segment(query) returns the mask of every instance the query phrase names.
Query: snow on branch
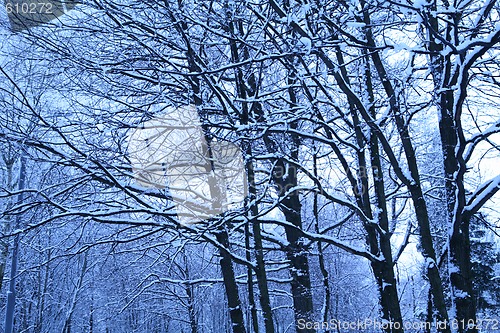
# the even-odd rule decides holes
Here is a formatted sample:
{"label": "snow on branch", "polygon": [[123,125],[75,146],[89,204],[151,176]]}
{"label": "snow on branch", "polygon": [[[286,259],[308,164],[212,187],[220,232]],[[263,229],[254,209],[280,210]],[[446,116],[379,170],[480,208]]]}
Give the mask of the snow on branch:
{"label": "snow on branch", "polygon": [[500,190],[500,175],[498,175],[491,179],[479,186],[479,187],[469,200],[467,205],[464,208],[464,215],[468,216],[472,216],[474,214],[489,200]]}

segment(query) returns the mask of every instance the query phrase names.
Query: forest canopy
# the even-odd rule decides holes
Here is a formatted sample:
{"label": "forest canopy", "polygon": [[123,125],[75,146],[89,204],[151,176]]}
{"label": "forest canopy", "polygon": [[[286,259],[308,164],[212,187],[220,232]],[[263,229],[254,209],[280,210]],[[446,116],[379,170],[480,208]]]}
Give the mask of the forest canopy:
{"label": "forest canopy", "polygon": [[191,332],[271,333],[356,332],[489,332],[500,328],[500,220],[499,215],[500,163],[500,4],[495,1],[262,0],[194,0],[162,1],[130,0],[50,1],[6,0],[2,9],[0,56],[0,305],[5,314],[4,332]]}

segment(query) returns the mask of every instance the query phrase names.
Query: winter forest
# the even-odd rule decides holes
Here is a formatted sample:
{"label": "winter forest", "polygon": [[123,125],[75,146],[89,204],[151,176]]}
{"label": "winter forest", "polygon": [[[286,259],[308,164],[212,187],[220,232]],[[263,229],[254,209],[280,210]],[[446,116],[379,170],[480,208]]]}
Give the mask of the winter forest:
{"label": "winter forest", "polygon": [[500,10],[497,0],[214,0],[5,0],[0,10],[0,330],[6,333],[261,333],[433,332],[452,333],[500,332]]}

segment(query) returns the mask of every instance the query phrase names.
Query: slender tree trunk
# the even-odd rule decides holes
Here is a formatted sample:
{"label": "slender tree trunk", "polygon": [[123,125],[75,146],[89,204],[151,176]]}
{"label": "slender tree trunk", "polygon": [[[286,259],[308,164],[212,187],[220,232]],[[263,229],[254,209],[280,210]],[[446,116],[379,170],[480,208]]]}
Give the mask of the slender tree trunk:
{"label": "slender tree trunk", "polygon": [[[237,285],[232,261],[231,257],[227,250],[219,247],[219,253],[221,257],[220,262],[226,293],[233,333],[245,333],[244,319]],[[217,241],[225,248],[229,248],[229,241],[227,232],[222,226],[216,232]]]}
{"label": "slender tree trunk", "polygon": [[[14,190],[13,177],[13,168],[16,158],[12,153],[12,148],[9,146],[6,153],[2,154],[3,161],[6,169],[7,179],[5,186],[10,191]],[[9,238],[1,238],[0,241],[0,291],[2,290],[4,275],[5,277],[5,269],[9,253]],[[11,229],[11,220],[10,216],[6,216],[1,223],[0,235],[5,235],[9,233]],[[10,208],[11,204],[7,203],[5,208],[8,209]]]}
{"label": "slender tree trunk", "polygon": [[[313,309],[309,266],[307,256],[307,252],[301,239],[301,235],[299,231],[291,227],[286,227],[285,232],[289,245],[287,251],[287,258],[291,264],[291,269],[290,273],[292,278],[291,286],[296,320],[303,319],[309,322],[313,322]],[[301,206],[299,199],[299,195],[296,193],[290,195],[282,201],[282,211],[285,216],[286,221],[292,224],[299,229],[302,229]],[[296,176],[290,176],[285,184],[292,186],[297,186],[297,181]],[[313,329],[305,329],[300,333],[314,333]]]}
{"label": "slender tree trunk", "polygon": [[[280,208],[284,215],[287,222],[296,227],[285,227],[286,238],[289,243],[286,253],[287,257],[291,265],[291,269],[290,273],[292,278],[291,287],[295,313],[295,320],[303,319],[309,322],[314,322],[312,295],[309,265],[307,255],[307,250],[304,246],[300,231],[303,228],[300,198],[298,191],[289,191],[298,185],[297,172],[297,168],[282,159],[278,159],[273,177],[275,182],[279,188],[279,197],[282,199]],[[294,110],[298,105],[297,97],[293,87],[297,80],[295,69],[290,69],[288,81],[288,93],[291,103],[289,106],[290,110]],[[296,134],[292,134],[288,137],[290,149],[289,154],[292,161],[297,162],[299,157],[299,148],[300,144],[299,139]],[[313,333],[314,330],[305,328],[299,333]],[[294,122],[289,125],[292,129],[297,129],[297,123]]]}
{"label": "slender tree trunk", "polygon": [[[193,288],[193,284],[185,284],[184,288],[186,293],[187,301],[187,308],[191,333],[198,333],[198,323],[196,315],[195,304],[195,297]],[[190,280],[190,273],[189,264],[186,257],[186,255],[183,251],[182,255],[184,270],[183,276],[184,280]]]}
{"label": "slender tree trunk", "polygon": [[[461,213],[465,205],[465,189],[463,183],[463,177],[466,168],[464,163],[460,163],[456,157],[455,152],[457,143],[456,137],[449,134],[456,132],[456,125],[450,117],[450,113],[461,112],[456,110],[450,112],[450,108],[453,103],[448,100],[445,105],[447,111],[442,111],[440,124],[441,138],[444,158],[446,199],[448,206],[448,218],[451,230],[448,244],[449,262],[448,266],[449,272],[450,285],[452,293],[452,305],[455,309],[456,319],[459,325],[459,332],[467,332],[474,333],[478,330],[473,326],[476,322],[476,299],[474,295],[473,282],[473,275],[471,267],[471,258],[470,235],[469,231],[470,225],[470,216]],[[468,324],[473,324],[468,328]]]}
{"label": "slender tree trunk", "polygon": [[[372,264],[375,274],[380,280],[379,284],[380,301],[384,317],[392,323],[391,332],[403,332],[403,324],[397,287],[394,271],[390,235],[385,188],[383,172],[378,141],[376,135],[370,135],[369,147],[373,181],[374,185],[375,199],[375,206],[378,212],[378,223],[380,228],[383,232],[379,236],[380,248],[384,261]],[[373,89],[372,76],[369,59],[366,50],[363,50],[365,63],[365,75],[369,101],[371,106],[370,111],[372,118],[376,120],[376,111],[373,106],[375,101]]]}
{"label": "slender tree trunk", "polygon": [[[37,317],[34,329],[35,333],[39,333],[43,331],[43,318],[44,318],[43,314],[45,306],[45,294],[46,296],[49,280],[50,271],[49,268],[50,262],[52,258],[52,250],[50,247],[47,252],[47,257],[46,264],[44,268],[44,273],[43,282],[41,287],[41,291],[39,297],[39,302],[37,307],[38,314],[37,312]],[[51,235],[50,234],[50,230],[49,228],[48,243],[50,244]]]}
{"label": "slender tree trunk", "polygon": [[[252,225],[254,244],[254,253],[256,261],[256,269],[255,267],[257,281],[259,288],[259,299],[263,314],[266,333],[274,333],[274,326],[268,286],[267,276],[265,268],[263,248],[262,238],[260,225],[258,220],[254,218],[250,218],[249,220]],[[249,196],[249,200],[252,204],[250,213],[255,217],[258,213],[257,205],[255,202],[257,199],[257,194],[254,171],[252,162],[248,160],[246,169],[248,174]],[[251,150],[246,150],[247,156],[251,156]]]}
{"label": "slender tree trunk", "polygon": [[[220,225],[214,233],[218,242],[222,245],[219,249],[219,253],[221,257],[220,264],[227,298],[233,333],[246,333],[244,322],[243,310],[241,304],[233,263],[229,252],[230,248],[229,235],[225,225]],[[214,199],[213,208],[216,211],[220,211],[223,192],[212,173],[214,167],[212,163],[207,163],[205,172],[210,175],[208,182],[210,190],[210,197]],[[213,155],[211,147],[211,141],[208,129],[203,126],[204,136],[205,142],[202,144],[204,156],[208,156],[210,161],[213,161]],[[197,91],[195,91],[195,103],[199,108],[201,105],[201,100],[198,96]]]}
{"label": "slender tree trunk", "polygon": [[475,333],[479,331],[475,328],[476,318],[476,307],[477,307],[475,294],[473,288],[473,274],[471,268],[471,250],[470,245],[469,220],[460,220],[455,222],[459,230],[454,230],[450,238],[449,244],[450,258],[450,282],[452,289],[452,296],[454,300],[454,305],[456,309],[456,318],[459,325],[459,332],[466,332]]}
{"label": "slender tree trunk", "polygon": [[[436,308],[438,321],[443,322],[449,322],[443,289],[442,280],[437,265],[436,255],[430,230],[430,224],[428,212],[421,185],[419,171],[414,148],[411,142],[407,125],[401,114],[397,93],[388,77],[386,70],[378,52],[371,52],[370,56],[374,65],[380,80],[388,98],[392,114],[394,116],[396,124],[402,144],[410,173],[411,179],[407,184],[412,199],[419,228],[420,243],[422,250],[422,254],[426,262],[426,274],[428,278],[433,295],[433,304]],[[372,33],[368,7],[365,1],[361,1],[363,9],[364,22],[367,26],[365,32],[368,45],[374,48],[376,47],[375,41]],[[439,330],[440,332],[449,333],[451,328],[447,327]]]}
{"label": "slender tree trunk", "polygon": [[194,301],[195,301],[192,288],[194,288],[190,285],[186,285],[185,289],[188,300],[188,310],[191,333],[198,333],[198,326],[196,314],[194,306]]}
{"label": "slender tree trunk", "polygon": [[[319,266],[322,277],[322,281],[324,292],[324,298],[322,310],[321,317],[322,322],[327,322],[329,321],[331,302],[331,294],[329,282],[329,274],[325,264],[325,259],[324,255],[322,242],[317,241],[318,251],[318,256]],[[316,233],[320,234],[319,221],[319,209],[318,194],[314,192],[313,207],[313,212],[315,223],[315,229]],[[316,150],[313,155],[313,173],[316,178],[318,176],[317,167],[317,155]],[[325,333],[329,333],[331,331],[325,331]],[[314,146],[313,149],[317,149]]]}
{"label": "slender tree trunk", "polygon": [[90,306],[89,317],[89,333],[93,333],[94,331],[94,313],[93,302],[94,300],[92,295],[92,297]]}
{"label": "slender tree trunk", "polygon": [[[370,135],[368,140],[363,133],[355,102],[348,98],[351,118],[353,122],[356,139],[359,149],[357,153],[358,170],[358,182],[354,190],[357,203],[367,217],[373,219],[369,190],[369,170],[365,154],[365,141],[368,141],[372,174],[374,182],[375,200],[375,208],[377,212],[377,227],[366,223],[364,227],[367,233],[367,243],[371,253],[377,256],[381,254],[384,259],[378,262],[372,262],[371,265],[378,288],[382,318],[394,324],[386,327],[385,332],[403,332],[403,326],[399,300],[394,272],[388,220],[387,206],[385,196],[385,189],[382,172],[377,135]],[[371,72],[368,59],[365,53],[365,73],[366,85],[369,101],[373,105],[374,97]],[[341,50],[337,48],[336,56],[340,67],[340,73],[346,83],[350,85],[347,71]],[[369,111],[372,118],[376,117],[376,111],[372,105]]]}
{"label": "slender tree trunk", "polygon": [[[258,220],[253,217],[258,215],[257,196],[257,190],[255,182],[255,177],[254,168],[252,160],[247,158],[245,162],[245,168],[247,177],[248,195],[248,201],[251,205],[249,211],[249,222],[252,226],[252,230],[254,242],[254,254],[256,262],[255,272],[259,289],[259,299],[263,315],[266,333],[274,333],[274,326],[266,273],[260,224]],[[254,117],[254,110],[249,110],[248,103],[244,101],[249,97],[255,97],[257,90],[257,81],[254,73],[251,74],[246,85],[241,68],[236,69],[236,80],[238,97],[243,101],[240,121],[242,125],[247,125],[251,117]],[[231,20],[229,24],[229,33],[233,34],[237,33],[240,37],[243,36],[243,24],[241,20],[236,20],[237,29]],[[232,61],[236,63],[242,60],[234,37],[231,44]],[[251,143],[246,140],[242,143],[245,156],[253,156]],[[243,60],[249,58],[248,50],[243,46]]]}
{"label": "slender tree trunk", "polygon": [[[466,96],[469,77],[467,71],[459,75],[462,66],[454,67],[458,62],[449,55],[444,56],[439,52],[444,47],[441,42],[436,42],[433,33],[428,33],[431,66],[435,88],[439,90],[438,97],[439,126],[443,161],[445,184],[445,195],[450,233],[448,244],[448,264],[452,304],[459,327],[458,331],[476,333],[477,329],[473,325],[469,328],[467,324],[475,324],[477,307],[473,286],[473,275],[471,267],[471,254],[469,228],[471,216],[462,213],[466,203],[466,193],[463,181],[467,166],[461,157],[465,147],[461,124],[462,104]],[[454,29],[458,29],[458,18],[454,17],[454,22],[448,22],[445,31],[445,39],[453,44],[458,44],[454,37]],[[432,28],[436,28],[438,23],[436,18],[430,16],[429,23]],[[458,55],[462,64],[465,59],[465,55]],[[431,7],[435,10],[436,4]]]}
{"label": "slender tree trunk", "polygon": [[67,312],[65,321],[62,333],[71,333],[72,319],[78,301],[78,297],[82,289],[84,281],[85,275],[87,272],[87,252],[85,252],[84,255],[81,271],[76,284],[68,311]]}
{"label": "slender tree trunk", "polygon": [[[258,317],[256,304],[255,302],[254,291],[253,272],[252,268],[248,266],[247,269],[247,279],[248,293],[250,312],[253,333],[259,333]],[[251,255],[252,249],[250,242],[251,235],[250,232],[249,224],[245,224],[245,238],[246,260],[250,263],[252,259]]]}
{"label": "slender tree trunk", "polygon": [[[286,250],[286,256],[290,263],[291,267],[290,273],[292,278],[291,287],[294,306],[294,312],[295,320],[303,319],[310,322],[313,322],[313,307],[311,287],[309,267],[307,256],[307,251],[301,239],[302,220],[300,199],[298,191],[288,191],[297,186],[297,169],[292,165],[283,159],[279,158],[275,164],[275,168],[272,172],[273,181],[278,188],[280,201],[280,209],[284,215],[287,222],[294,226],[292,227],[285,227],[285,232],[287,240],[289,244]],[[292,113],[298,105],[296,93],[293,86],[298,82],[296,75],[296,68],[295,57],[291,56],[291,62],[289,59],[288,74],[288,93],[290,101],[289,108]],[[297,162],[300,142],[298,136],[294,134],[291,134],[281,140],[289,140],[290,149],[288,153],[292,161]],[[264,140],[267,147],[270,152],[274,152],[278,151],[275,142],[265,134]],[[270,1],[270,5],[283,19],[286,15],[275,1]],[[265,120],[261,107],[257,106],[260,110],[256,114],[259,120]],[[313,333],[314,329],[303,329],[300,333]],[[289,128],[297,130],[297,122],[292,122]],[[285,9],[290,5],[285,1]]]}
{"label": "slender tree trunk", "polygon": [[[5,321],[5,333],[12,333],[14,330],[14,319],[16,296],[16,283],[18,259],[20,237],[18,232],[14,239],[10,277],[9,286],[9,290],[7,293],[7,299]],[[18,188],[20,191],[24,190],[26,174],[26,157],[23,155],[20,162],[21,163],[18,184]],[[15,229],[19,228],[21,221],[21,214],[18,214],[15,219]],[[24,192],[20,192],[17,197],[17,204],[22,204],[24,197]]]}
{"label": "slender tree trunk", "polygon": [[[222,245],[218,250],[221,258],[220,263],[230,315],[232,333],[246,333],[242,308],[232,260],[229,251],[230,247],[229,240],[229,236],[225,226],[221,224],[214,233],[218,242]],[[185,53],[187,58],[189,72],[198,73],[202,72],[198,64],[198,57],[195,51],[192,47],[188,35],[188,27],[186,22],[178,20],[172,12],[169,12],[170,17],[175,24],[182,37],[187,49]],[[201,86],[199,77],[194,76],[190,78],[190,84],[193,91],[192,98],[196,107],[199,109],[202,107]],[[202,143],[204,156],[208,156],[212,160],[213,155],[211,149],[211,140],[208,129],[202,125],[204,134],[204,143]],[[221,192],[213,176],[209,176],[209,185],[211,196],[216,201],[220,201]],[[210,175],[214,165],[208,164],[206,172]],[[214,205],[219,205],[221,202],[215,202]],[[168,2],[165,2],[166,7],[169,8]]]}
{"label": "slender tree trunk", "polygon": [[[301,239],[302,220],[301,215],[301,206],[298,192],[286,194],[287,190],[297,186],[297,176],[294,168],[287,165],[281,161],[277,163],[277,167],[283,168],[280,170],[287,170],[284,177],[275,177],[275,181],[279,184],[281,190],[280,195],[282,199],[281,209],[287,222],[292,224],[297,228],[291,227],[285,227],[286,238],[289,244],[286,250],[286,254],[287,258],[290,262],[291,268],[290,272],[292,279],[291,285],[296,323],[299,319],[303,319],[309,322],[313,322],[313,311],[311,286],[308,259],[307,258],[307,252]],[[300,333],[314,333],[313,329],[303,329]]]}

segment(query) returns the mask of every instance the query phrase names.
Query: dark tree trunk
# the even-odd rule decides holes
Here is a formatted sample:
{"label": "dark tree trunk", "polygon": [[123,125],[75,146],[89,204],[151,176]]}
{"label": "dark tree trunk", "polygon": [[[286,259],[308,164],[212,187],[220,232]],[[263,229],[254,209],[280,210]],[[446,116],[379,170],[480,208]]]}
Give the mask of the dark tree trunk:
{"label": "dark tree trunk", "polygon": [[[378,212],[378,225],[365,224],[364,227],[367,233],[367,244],[371,253],[377,256],[381,254],[384,260],[371,263],[379,294],[379,301],[382,313],[382,318],[392,323],[384,331],[389,332],[403,332],[402,318],[394,271],[389,229],[387,208],[378,140],[376,135],[371,135],[368,141],[363,133],[356,103],[352,98],[348,98],[350,112],[359,149],[357,153],[358,169],[358,181],[353,185],[357,203],[367,218],[373,218],[369,192],[369,171],[364,149],[367,140],[370,154],[371,170],[374,179],[375,205]],[[367,92],[372,103],[374,99],[371,74],[369,66],[369,58],[365,56],[366,65],[365,73]],[[349,85],[349,77],[345,66],[340,66],[340,74],[344,82]],[[337,48],[336,53],[337,60],[340,65],[345,64],[341,50]],[[369,116],[375,119],[375,109],[371,107]],[[333,65],[328,60],[327,64]]]}
{"label": "dark tree trunk", "polygon": [[232,260],[230,255],[227,250],[229,247],[229,241],[227,232],[222,226],[216,232],[216,239],[224,248],[219,248],[219,253],[221,257],[220,263],[228,304],[233,333],[245,333],[244,319],[237,285]]}
{"label": "dark tree trunk", "polygon": [[[289,245],[286,254],[291,266],[290,272],[292,279],[291,285],[296,321],[300,319],[304,319],[309,322],[313,321],[313,310],[309,266],[307,256],[307,250],[301,240],[301,233],[296,228],[288,227],[284,229]],[[301,206],[298,194],[291,194],[287,199],[283,200],[282,211],[287,222],[291,223],[299,229],[302,229]],[[313,333],[315,330],[305,329],[300,333]],[[296,185],[296,178],[290,183]]]}
{"label": "dark tree trunk", "polygon": [[[384,260],[381,262],[375,262],[371,264],[378,282],[381,306],[384,318],[394,324],[390,327],[389,331],[396,333],[403,332],[403,324],[397,287],[394,271],[394,266],[391,247],[387,205],[383,172],[378,141],[376,135],[370,135],[369,147],[375,195],[375,206],[378,212],[378,225],[383,232],[379,234],[379,244],[381,253]],[[374,106],[374,96],[369,57],[364,49],[365,59],[365,70],[366,86],[368,91],[369,101],[372,106],[370,112],[373,119],[376,119],[376,112]]]}
{"label": "dark tree trunk", "polygon": [[[410,139],[408,127],[402,116],[398,100],[398,96],[388,76],[384,65],[378,52],[371,52],[370,56],[386,94],[391,108],[391,112],[394,117],[407,162],[411,179],[406,179],[405,175],[400,175],[404,180],[409,190],[412,199],[419,228],[420,243],[423,257],[426,261],[426,274],[428,278],[433,296],[433,303],[437,312],[437,320],[442,321],[449,322],[442,284],[442,280],[437,265],[436,256],[431,232],[430,231],[430,222],[428,212],[421,185],[419,171],[414,148]],[[362,0],[361,4],[363,8],[363,19],[368,28],[365,29],[367,44],[375,49],[376,45],[372,32],[370,19],[366,2]],[[440,332],[449,333],[451,328],[447,327],[439,330]],[[368,116],[365,120],[369,121]]]}
{"label": "dark tree trunk", "polygon": [[[278,173],[273,172],[275,182],[279,188],[279,197],[282,198],[280,208],[284,215],[287,222],[295,227],[285,227],[285,234],[289,243],[286,253],[287,259],[290,261],[291,267],[290,273],[292,278],[291,286],[296,322],[302,318],[308,322],[314,321],[313,314],[313,307],[309,265],[307,255],[308,251],[305,247],[301,239],[302,221],[302,216],[299,192],[291,190],[298,185],[297,172],[297,168],[283,159],[279,159],[276,165]],[[291,102],[289,106],[292,111],[298,106],[296,93],[293,87],[297,82],[295,68],[289,68],[288,93]],[[284,140],[289,140],[290,149],[288,153],[292,162],[298,162],[299,156],[299,149],[300,143],[297,135],[292,134]],[[313,333],[315,330],[308,329],[304,329],[299,333]],[[288,126],[295,130],[297,129],[297,123],[293,122]]]}
{"label": "dark tree trunk", "polygon": [[[318,247],[318,258],[319,266],[322,277],[322,281],[324,292],[324,299],[323,303],[322,316],[321,320],[324,322],[328,322],[329,321],[331,302],[331,294],[329,282],[329,274],[325,264],[325,259],[322,242],[318,241],[317,245]],[[319,208],[318,195],[316,192],[314,195],[313,208],[313,212],[315,223],[315,229],[316,233],[320,234]],[[316,178],[318,176],[317,167],[317,154],[315,150],[313,157],[313,173]],[[325,331],[325,333],[328,333],[332,331]],[[316,149],[314,146],[313,149]]]}
{"label": "dark tree trunk", "polygon": [[[445,196],[448,212],[448,221],[451,234],[449,241],[449,276],[452,293],[452,301],[456,311],[456,319],[459,325],[459,332],[467,332],[474,333],[478,331],[472,325],[468,329],[467,324],[476,322],[476,305],[473,287],[473,276],[471,268],[471,255],[469,230],[470,216],[462,213],[465,206],[465,190],[463,182],[466,166],[458,160],[456,150],[458,142],[457,125],[454,120],[454,115],[462,110],[456,110],[455,98],[452,91],[441,95],[440,104],[441,118],[439,124],[444,166],[445,184]],[[441,75],[448,76],[448,70]],[[445,69],[450,68],[446,64]]]}
{"label": "dark tree trunk", "polygon": [[[252,328],[254,333],[259,333],[258,317],[254,294],[253,270],[249,265],[247,268],[247,281],[248,295]],[[248,224],[245,225],[245,238],[246,260],[251,263],[251,254],[252,248],[250,244],[250,237],[251,239],[250,229]]]}
{"label": "dark tree trunk", "polygon": [[[257,219],[249,219],[252,226],[254,241],[254,253],[256,261],[256,269],[255,267],[257,281],[259,288],[259,299],[263,314],[266,333],[274,333],[274,326],[269,294],[266,270],[265,269],[263,248],[261,230],[259,222]],[[255,184],[254,181],[255,179],[252,162],[248,161],[246,169],[248,173],[249,185],[249,199],[251,202],[255,202],[257,195]],[[252,216],[256,216],[258,213],[256,204],[252,204],[251,211]]]}
{"label": "dark tree trunk", "polygon": [[[466,68],[460,77],[461,66],[454,68],[456,60],[449,55],[443,56],[438,52],[431,55],[432,73],[436,89],[440,91],[438,95],[438,109],[440,113],[439,126],[443,161],[445,184],[445,197],[447,208],[450,236],[448,244],[449,276],[452,295],[452,305],[455,309],[456,317],[459,327],[458,332],[476,333],[477,329],[473,326],[467,327],[469,323],[474,324],[476,320],[476,304],[473,287],[473,277],[470,260],[471,256],[469,226],[471,216],[462,214],[466,204],[466,195],[464,185],[464,176],[467,169],[462,157],[465,145],[461,124],[462,105],[467,93],[467,88],[469,77]],[[458,28],[456,16],[454,22],[448,22],[445,32],[445,39],[453,44],[458,44],[454,39],[452,31]],[[437,43],[432,33],[428,33],[429,49],[433,51],[439,51],[443,47],[441,42]],[[429,24],[435,28],[438,24],[437,19],[432,17]],[[466,55],[459,55],[463,64]],[[458,84],[459,90],[455,88]]]}
{"label": "dark tree trunk", "polygon": [[[249,159],[245,161],[245,167],[247,179],[248,198],[247,202],[251,204],[249,211],[248,221],[252,226],[252,231],[254,242],[254,255],[256,263],[255,270],[257,282],[259,290],[259,301],[261,306],[265,329],[266,333],[274,333],[274,326],[266,272],[260,223],[255,217],[258,215],[257,196],[257,188],[255,182],[255,177],[253,161]],[[253,72],[250,75],[246,83],[244,77],[241,67],[236,70],[236,80],[238,97],[243,101],[248,98],[254,98],[257,92],[257,81]],[[250,56],[246,47],[242,45],[242,58],[241,60],[239,49],[236,43],[236,38],[233,38],[231,44],[232,61],[236,63],[249,58]],[[240,118],[241,124],[247,125],[250,118],[254,118],[260,109],[255,107],[251,111],[247,102],[243,102]],[[239,38],[243,38],[244,34],[243,24],[241,20],[236,20],[236,28],[234,22],[229,20],[228,32],[232,35],[236,34]],[[245,140],[242,143],[244,156],[253,156],[251,143]],[[253,320],[254,330],[258,331],[258,325],[255,318]],[[253,285],[250,274],[249,279],[250,284],[249,288]],[[251,318],[254,318],[254,313]]]}
{"label": "dark tree trunk", "polygon": [[[189,319],[190,329],[191,327],[191,333],[198,333],[198,323],[196,315],[195,304],[195,297],[193,287],[190,283],[185,285],[185,290],[187,298],[187,307]],[[185,280],[189,280],[190,276],[188,263],[184,254],[185,274]]]}
{"label": "dark tree trunk", "polygon": [[[220,225],[214,233],[219,244],[220,263],[230,315],[232,333],[246,333],[242,308],[232,260],[229,251],[230,247],[228,233],[224,225]],[[192,47],[188,35],[188,27],[186,22],[178,21],[171,11],[170,15],[173,22],[177,22],[176,27],[182,36],[186,47],[186,55],[190,72],[197,73],[202,72],[199,65],[200,61],[195,51]],[[201,95],[201,89],[200,78],[197,76],[192,76],[189,80],[193,90],[192,99],[199,112],[203,103]],[[207,128],[203,125],[204,139],[203,149],[204,156],[208,156],[211,161],[213,156],[211,150],[211,139]],[[219,201],[221,198],[221,192],[212,176],[209,180],[211,197]],[[213,165],[207,164],[206,166],[208,175],[212,171]],[[216,201],[215,205],[221,204]]]}

